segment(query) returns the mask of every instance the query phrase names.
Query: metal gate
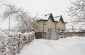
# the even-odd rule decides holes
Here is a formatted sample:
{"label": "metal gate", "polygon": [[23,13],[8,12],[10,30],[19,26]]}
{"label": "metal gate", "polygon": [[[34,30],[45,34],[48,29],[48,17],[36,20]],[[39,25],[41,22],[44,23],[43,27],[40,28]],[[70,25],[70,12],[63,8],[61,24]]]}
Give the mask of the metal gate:
{"label": "metal gate", "polygon": [[58,33],[54,32],[46,32],[45,38],[48,39],[57,40],[58,38]]}

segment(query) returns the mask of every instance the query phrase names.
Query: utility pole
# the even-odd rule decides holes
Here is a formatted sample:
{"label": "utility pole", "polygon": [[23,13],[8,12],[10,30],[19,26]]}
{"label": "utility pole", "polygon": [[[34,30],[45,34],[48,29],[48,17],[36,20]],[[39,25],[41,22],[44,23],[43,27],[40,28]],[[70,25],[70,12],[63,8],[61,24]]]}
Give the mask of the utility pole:
{"label": "utility pole", "polygon": [[10,29],[10,14],[9,16],[9,31]]}
{"label": "utility pole", "polygon": [[73,24],[72,26],[72,31],[74,31]]}

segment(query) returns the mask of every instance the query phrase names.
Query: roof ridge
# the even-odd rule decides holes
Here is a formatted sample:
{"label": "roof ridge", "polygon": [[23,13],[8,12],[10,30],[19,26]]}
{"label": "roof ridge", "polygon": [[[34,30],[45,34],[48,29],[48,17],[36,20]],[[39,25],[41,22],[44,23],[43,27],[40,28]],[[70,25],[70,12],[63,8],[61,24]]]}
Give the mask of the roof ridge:
{"label": "roof ridge", "polygon": [[54,20],[54,18],[51,12],[48,18],[49,21],[50,17],[53,22]]}
{"label": "roof ridge", "polygon": [[60,18],[59,22],[61,20],[64,24],[64,21],[62,16],[61,14]]}

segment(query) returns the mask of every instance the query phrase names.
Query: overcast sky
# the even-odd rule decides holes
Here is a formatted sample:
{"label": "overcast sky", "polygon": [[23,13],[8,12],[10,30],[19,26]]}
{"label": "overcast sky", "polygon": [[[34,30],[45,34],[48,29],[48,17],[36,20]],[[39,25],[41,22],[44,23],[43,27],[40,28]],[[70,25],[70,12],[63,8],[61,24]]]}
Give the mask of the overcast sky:
{"label": "overcast sky", "polygon": [[[62,15],[64,19],[66,22],[69,22],[71,20],[72,17],[69,17],[67,11],[68,11],[68,9],[71,5],[70,1],[72,2],[72,1],[74,1],[74,0],[4,0],[3,2],[0,2],[0,4],[11,4],[17,6],[17,7],[24,9],[25,12],[29,12],[31,16],[36,16],[36,13],[37,13],[37,16],[41,17],[42,15],[45,15],[50,13],[53,13],[54,18],[56,16]],[[6,28],[5,26],[8,26],[7,23],[6,24],[5,23],[3,24],[4,25],[4,27],[1,28]],[[72,28],[70,27],[72,24],[71,25],[68,25],[69,28]],[[3,9],[1,8],[2,10],[0,10],[0,14]],[[0,22],[0,24],[2,25],[3,22]],[[11,23],[11,27],[13,24]],[[6,21],[3,21],[6,22]],[[9,22],[7,21],[7,22]],[[8,27],[7,28],[8,28]]]}
{"label": "overcast sky", "polygon": [[[71,17],[69,17],[66,11],[68,11],[68,7],[69,8],[71,4],[70,5],[70,0],[6,0],[2,3],[5,3],[15,5],[23,9],[27,12],[31,12],[29,13],[33,16],[36,16],[36,12],[38,16],[44,15],[49,13],[53,13],[54,17],[57,16],[62,15],[64,19],[64,20],[69,21]],[[71,0],[71,1],[72,1],[73,0]]]}

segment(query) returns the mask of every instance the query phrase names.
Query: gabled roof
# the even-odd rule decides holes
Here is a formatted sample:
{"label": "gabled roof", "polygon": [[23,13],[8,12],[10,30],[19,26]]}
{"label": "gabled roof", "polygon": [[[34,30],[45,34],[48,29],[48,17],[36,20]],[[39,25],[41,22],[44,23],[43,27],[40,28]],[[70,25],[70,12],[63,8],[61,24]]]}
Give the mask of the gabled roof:
{"label": "gabled roof", "polygon": [[60,20],[58,21],[62,21],[60,22],[64,23],[64,21],[62,17],[63,16],[60,16]]}
{"label": "gabled roof", "polygon": [[54,18],[51,12],[50,15],[48,19],[49,20],[50,18],[53,22],[54,20]]}
{"label": "gabled roof", "polygon": [[64,22],[64,21],[62,16],[53,17],[52,13],[48,14],[40,18],[38,21],[48,21],[50,18],[53,22],[57,22],[61,20],[63,24]]}

